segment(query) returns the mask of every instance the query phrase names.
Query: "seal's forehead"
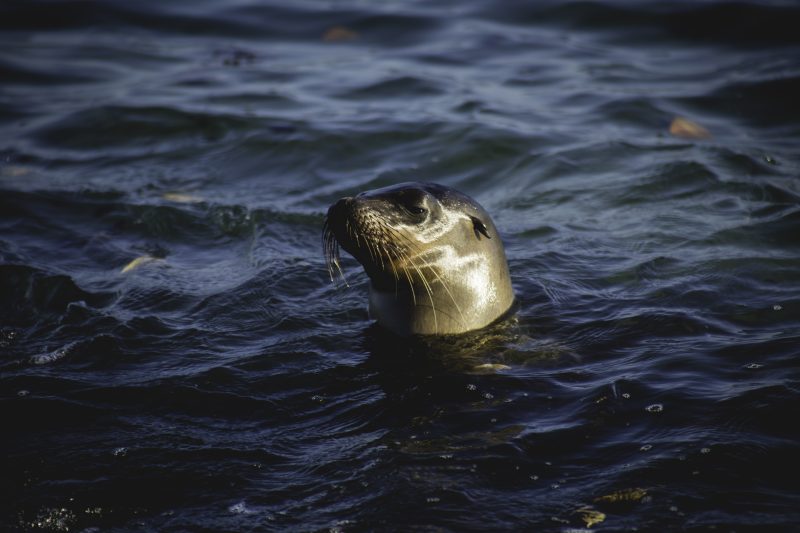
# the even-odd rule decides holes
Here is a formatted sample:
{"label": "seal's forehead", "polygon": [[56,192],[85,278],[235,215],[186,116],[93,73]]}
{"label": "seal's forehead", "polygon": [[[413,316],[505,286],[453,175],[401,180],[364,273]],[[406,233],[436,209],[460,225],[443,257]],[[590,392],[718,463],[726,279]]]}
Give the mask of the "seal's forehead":
{"label": "seal's forehead", "polygon": [[364,194],[371,196],[380,196],[406,192],[411,190],[422,191],[427,191],[430,187],[447,188],[437,184],[418,182],[404,182],[402,183],[396,184],[380,188],[367,191]]}
{"label": "seal's forehead", "polygon": [[449,187],[433,183],[425,183],[423,185],[426,191],[433,195],[441,204],[449,207],[453,207],[461,209],[468,209],[481,210],[480,206],[475,200],[463,193]]}
{"label": "seal's forehead", "polygon": [[393,199],[397,201],[413,203],[427,194],[433,196],[443,206],[456,208],[463,210],[481,212],[482,208],[470,197],[454,189],[440,184],[427,182],[405,182],[361,193],[363,196],[376,198],[380,197]]}
{"label": "seal's forehead", "polygon": [[432,195],[441,201],[456,197],[463,197],[463,194],[449,187],[435,183],[423,182],[405,182],[369,191],[363,194],[370,196],[409,196],[426,192]]}
{"label": "seal's forehead", "polygon": [[418,201],[427,194],[427,190],[424,184],[420,183],[408,182],[372,190],[366,191],[358,195],[358,197],[391,199],[393,201],[412,203]]}

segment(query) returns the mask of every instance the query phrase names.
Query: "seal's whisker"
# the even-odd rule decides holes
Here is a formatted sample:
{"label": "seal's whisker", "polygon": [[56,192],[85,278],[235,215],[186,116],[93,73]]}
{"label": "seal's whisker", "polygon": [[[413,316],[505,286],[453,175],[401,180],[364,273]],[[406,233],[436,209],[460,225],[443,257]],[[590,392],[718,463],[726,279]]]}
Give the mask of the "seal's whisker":
{"label": "seal's whisker", "polygon": [[[423,268],[427,268],[441,285],[454,305],[459,314],[462,323],[465,323],[465,317],[447,282],[441,277],[435,265],[429,262],[424,260],[424,253],[419,253],[416,255],[407,257],[410,262],[414,258],[422,258],[425,262],[420,266]],[[407,244],[408,248],[412,249],[416,252],[418,248],[414,242],[405,235],[398,233],[400,232],[393,231],[393,235],[401,239]],[[422,281],[426,283],[427,279]],[[421,265],[414,265],[418,267]]]}
{"label": "seal's whisker", "polygon": [[436,309],[433,296],[433,292],[432,288],[425,277],[420,269],[409,255],[407,258],[410,263],[419,276],[420,280],[428,295],[432,310],[434,322],[434,330],[438,332],[438,322],[436,313]]}
{"label": "seal's whisker", "polygon": [[[417,302],[414,288],[414,284],[410,273],[407,268],[401,268],[401,269],[405,276],[408,282],[408,285],[411,291],[412,297],[412,301],[416,307]],[[405,262],[407,256],[403,252],[399,252],[399,257]]]}
{"label": "seal's whisker", "polygon": [[[396,281],[398,276],[397,273],[396,268],[392,260],[390,251],[386,247],[385,243],[381,243],[381,248],[386,257],[386,261],[388,262],[392,269]],[[382,260],[382,268],[386,269],[385,268]]]}
{"label": "seal's whisker", "polygon": [[381,270],[385,271],[384,256],[383,252],[381,251],[381,247],[379,243],[375,243],[376,254],[380,260],[381,266]]}
{"label": "seal's whisker", "polygon": [[374,263],[378,264],[377,263],[377,259],[379,256],[375,243],[369,240],[365,239],[367,246],[368,251]]}
{"label": "seal's whisker", "polygon": [[326,264],[332,283],[334,280],[332,263],[333,259],[333,251],[331,248],[331,233],[327,218],[323,225],[323,232],[322,237],[323,251]]}
{"label": "seal's whisker", "polygon": [[465,318],[462,311],[448,285],[445,279],[441,277],[436,266],[426,261],[422,266],[424,268],[428,268],[433,275],[436,279],[441,285],[450,298],[452,302],[456,308],[461,318],[461,321],[464,322]]}
{"label": "seal's whisker", "polygon": [[414,285],[411,274],[410,274],[409,270],[404,268],[403,271],[408,281],[408,284],[412,294],[412,301],[415,306],[417,305],[417,301],[415,292]]}
{"label": "seal's whisker", "polygon": [[[333,264],[338,272],[339,276],[346,287],[349,287],[349,284],[344,273],[339,260],[338,244],[335,244],[335,248],[336,252],[334,253],[336,254],[333,260]],[[333,277],[333,273],[331,273],[331,277]]]}
{"label": "seal's whisker", "polygon": [[[402,240],[406,243],[408,249],[412,250],[416,253],[408,258],[421,258],[424,262],[421,266],[429,269],[436,278],[445,288],[449,292],[450,292],[446,282],[440,275],[438,271],[437,265],[424,259],[428,252],[421,251],[419,246],[407,236],[393,231],[393,235]],[[451,293],[450,295],[455,305],[456,302]]]}
{"label": "seal's whisker", "polygon": [[[411,259],[409,254],[403,252],[398,249],[398,258],[404,263],[412,265],[419,276],[431,302],[431,306],[434,314],[434,320],[436,320],[435,313],[435,305],[433,301],[433,296],[432,289],[427,282],[427,280],[420,270]],[[408,281],[409,287],[412,292],[412,297],[415,307],[417,304],[414,288],[413,277],[408,268],[402,268],[403,271]],[[404,241],[408,244],[414,245],[414,243],[392,228],[387,228],[387,231],[393,235],[400,242]]]}
{"label": "seal's whisker", "polygon": [[395,249],[389,250],[384,243],[382,246],[386,254],[388,262],[392,269],[393,274],[395,281],[395,298],[398,294],[400,277],[395,264],[396,260],[399,260],[400,258],[399,252]]}
{"label": "seal's whisker", "polygon": [[336,272],[338,274],[345,286],[349,286],[341,266],[339,250],[339,244],[334,235],[327,217],[323,225],[323,251],[329,275],[332,282],[336,284]]}
{"label": "seal's whisker", "polygon": [[364,248],[368,253],[371,259],[372,263],[377,265],[377,259],[379,255],[377,251],[373,242],[365,236],[364,239]]}

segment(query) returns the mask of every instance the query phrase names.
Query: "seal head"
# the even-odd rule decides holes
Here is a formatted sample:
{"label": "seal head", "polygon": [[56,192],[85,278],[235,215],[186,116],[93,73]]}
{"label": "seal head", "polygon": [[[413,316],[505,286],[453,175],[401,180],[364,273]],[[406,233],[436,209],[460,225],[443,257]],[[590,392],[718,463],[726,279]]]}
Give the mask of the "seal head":
{"label": "seal head", "polygon": [[495,321],[509,310],[514,300],[503,244],[489,215],[479,204],[465,194],[438,184],[413,182],[382,188],[341,199],[329,208],[323,232],[323,246],[331,278],[341,271],[339,260],[339,245],[360,262],[370,279],[369,314],[382,326],[400,335],[431,334],[457,334],[481,328]]}

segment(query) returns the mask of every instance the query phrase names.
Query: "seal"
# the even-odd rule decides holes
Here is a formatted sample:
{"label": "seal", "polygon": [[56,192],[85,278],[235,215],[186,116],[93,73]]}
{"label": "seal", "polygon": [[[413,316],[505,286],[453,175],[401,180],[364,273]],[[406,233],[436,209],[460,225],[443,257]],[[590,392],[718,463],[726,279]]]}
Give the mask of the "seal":
{"label": "seal", "polygon": [[514,299],[503,243],[490,216],[474,199],[454,189],[434,183],[409,182],[365,192],[338,200],[328,210],[323,230],[323,247],[329,272],[333,281],[337,273],[343,277],[339,253],[340,246],[360,263],[369,277],[369,313],[381,326],[399,335],[457,334],[482,328],[497,320],[510,310]]}

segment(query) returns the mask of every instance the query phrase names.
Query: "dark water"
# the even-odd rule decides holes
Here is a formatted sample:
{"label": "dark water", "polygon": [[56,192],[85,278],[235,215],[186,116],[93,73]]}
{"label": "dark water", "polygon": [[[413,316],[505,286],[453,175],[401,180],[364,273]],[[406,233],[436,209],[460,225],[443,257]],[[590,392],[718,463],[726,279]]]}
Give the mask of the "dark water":
{"label": "dark water", "polygon": [[[0,410],[2,458],[0,529],[28,531],[493,530],[794,530],[800,522],[800,484],[797,473],[800,329],[800,8],[795,2],[726,3],[305,1],[264,4],[240,2],[3,2],[0,12]],[[520,308],[514,318],[486,331],[445,342],[397,341],[370,324],[366,312],[366,278],[353,260],[344,262],[351,288],[333,286],[327,276],[320,243],[323,212],[340,196],[406,180],[438,181],[473,195],[492,213],[504,237]],[[685,117],[709,132],[687,137],[668,133],[675,117]]]}

